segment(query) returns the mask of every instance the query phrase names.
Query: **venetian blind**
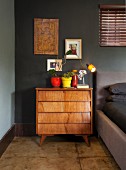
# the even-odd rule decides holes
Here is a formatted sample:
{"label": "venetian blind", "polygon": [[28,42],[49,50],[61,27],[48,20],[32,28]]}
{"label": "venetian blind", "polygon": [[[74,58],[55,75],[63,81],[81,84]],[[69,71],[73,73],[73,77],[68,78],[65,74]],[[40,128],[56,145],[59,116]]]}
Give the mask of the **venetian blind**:
{"label": "venetian blind", "polygon": [[126,6],[124,5],[100,5],[99,14],[99,21],[100,27],[99,36],[99,40],[100,46],[126,46]]}

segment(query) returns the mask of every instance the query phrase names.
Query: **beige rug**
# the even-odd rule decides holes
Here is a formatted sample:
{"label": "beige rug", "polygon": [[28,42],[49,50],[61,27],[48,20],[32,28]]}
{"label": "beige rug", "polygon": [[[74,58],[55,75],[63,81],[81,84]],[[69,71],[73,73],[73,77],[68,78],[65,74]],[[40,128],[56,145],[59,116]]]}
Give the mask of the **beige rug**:
{"label": "beige rug", "polygon": [[67,138],[59,136],[55,136],[53,137],[47,137],[47,138],[44,142],[40,148],[39,143],[39,137],[15,137],[13,141],[9,146],[5,152],[0,159],[0,170],[119,170],[118,166],[109,152],[101,140],[96,138],[97,137],[90,137],[90,142],[91,144],[89,148],[83,141],[83,140],[78,137],[71,139],[70,137],[66,139]]}

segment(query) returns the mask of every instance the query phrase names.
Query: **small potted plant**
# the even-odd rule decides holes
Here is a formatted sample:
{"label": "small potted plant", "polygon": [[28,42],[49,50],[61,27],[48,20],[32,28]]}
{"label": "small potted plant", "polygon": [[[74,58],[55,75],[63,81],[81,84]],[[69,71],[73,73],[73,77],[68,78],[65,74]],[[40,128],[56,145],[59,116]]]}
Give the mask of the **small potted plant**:
{"label": "small potted plant", "polygon": [[51,79],[51,83],[53,87],[60,87],[61,85],[61,77],[60,77],[56,74],[56,70],[54,69],[50,69],[49,72],[50,75],[52,75]]}
{"label": "small potted plant", "polygon": [[64,73],[62,77],[62,84],[64,88],[67,87],[71,87],[71,83],[72,77],[74,74],[74,72],[66,72],[68,73]]}

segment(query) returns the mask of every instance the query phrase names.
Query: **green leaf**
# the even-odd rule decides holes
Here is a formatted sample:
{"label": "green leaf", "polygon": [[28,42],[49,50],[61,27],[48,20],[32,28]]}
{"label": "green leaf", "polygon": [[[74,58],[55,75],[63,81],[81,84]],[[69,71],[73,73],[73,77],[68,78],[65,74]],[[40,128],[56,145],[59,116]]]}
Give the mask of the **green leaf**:
{"label": "green leaf", "polygon": [[68,55],[72,54],[72,50],[70,50],[66,52],[66,55]]}

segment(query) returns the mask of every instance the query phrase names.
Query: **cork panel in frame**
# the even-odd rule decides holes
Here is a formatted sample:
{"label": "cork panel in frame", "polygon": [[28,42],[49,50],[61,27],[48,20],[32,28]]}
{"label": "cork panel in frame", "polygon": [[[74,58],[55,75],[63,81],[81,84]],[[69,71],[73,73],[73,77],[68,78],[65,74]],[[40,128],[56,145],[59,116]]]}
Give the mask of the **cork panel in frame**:
{"label": "cork panel in frame", "polygon": [[58,55],[58,40],[59,24],[59,20],[57,19],[45,19],[35,18],[34,21],[34,54],[45,54],[54,55]]}

